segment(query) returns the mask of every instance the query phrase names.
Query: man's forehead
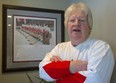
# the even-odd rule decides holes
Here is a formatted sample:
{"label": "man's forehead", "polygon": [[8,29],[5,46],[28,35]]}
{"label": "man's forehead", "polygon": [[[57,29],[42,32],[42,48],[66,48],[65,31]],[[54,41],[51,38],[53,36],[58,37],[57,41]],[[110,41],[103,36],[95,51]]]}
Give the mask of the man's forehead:
{"label": "man's forehead", "polygon": [[77,11],[79,12],[74,12],[70,14],[70,17],[77,17],[82,18],[86,18],[87,15],[83,12],[81,12]]}

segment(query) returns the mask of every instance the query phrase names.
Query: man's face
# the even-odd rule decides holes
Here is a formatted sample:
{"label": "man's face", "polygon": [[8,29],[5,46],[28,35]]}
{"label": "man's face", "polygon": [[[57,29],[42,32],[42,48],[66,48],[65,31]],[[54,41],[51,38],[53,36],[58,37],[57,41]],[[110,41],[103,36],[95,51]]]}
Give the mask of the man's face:
{"label": "man's face", "polygon": [[74,39],[81,41],[82,41],[88,38],[90,31],[89,24],[88,26],[87,18],[84,12],[80,11],[78,11],[73,13],[72,13],[69,18],[67,24],[67,28],[69,36],[71,40]]}

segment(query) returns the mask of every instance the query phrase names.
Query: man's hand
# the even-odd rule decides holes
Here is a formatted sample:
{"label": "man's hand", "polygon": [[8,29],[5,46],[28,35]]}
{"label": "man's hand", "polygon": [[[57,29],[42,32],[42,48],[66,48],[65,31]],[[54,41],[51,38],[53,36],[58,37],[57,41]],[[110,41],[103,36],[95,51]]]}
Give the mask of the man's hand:
{"label": "man's hand", "polygon": [[53,55],[51,59],[50,57],[50,61],[55,61],[55,62],[59,61],[63,61],[62,60],[59,56],[55,55],[54,56]]}
{"label": "man's hand", "polygon": [[70,71],[71,73],[75,73],[79,71],[83,71],[87,70],[87,68],[88,62],[86,61],[78,60],[74,60],[76,61],[71,61],[70,64]]}

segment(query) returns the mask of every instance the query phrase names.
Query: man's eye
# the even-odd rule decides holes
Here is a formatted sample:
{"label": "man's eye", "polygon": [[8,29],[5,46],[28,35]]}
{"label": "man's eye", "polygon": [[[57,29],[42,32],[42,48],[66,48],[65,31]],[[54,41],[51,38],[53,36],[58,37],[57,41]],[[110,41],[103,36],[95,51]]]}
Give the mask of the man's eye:
{"label": "man's eye", "polygon": [[74,22],[76,21],[72,19],[70,20],[68,21],[70,22]]}
{"label": "man's eye", "polygon": [[85,22],[85,20],[81,20],[80,18],[79,22]]}

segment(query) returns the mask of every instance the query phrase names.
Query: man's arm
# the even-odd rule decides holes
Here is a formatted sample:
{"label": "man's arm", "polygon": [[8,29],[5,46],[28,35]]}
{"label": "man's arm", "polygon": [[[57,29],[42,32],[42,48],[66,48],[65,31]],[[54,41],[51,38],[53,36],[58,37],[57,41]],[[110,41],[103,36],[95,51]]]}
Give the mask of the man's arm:
{"label": "man's arm", "polygon": [[[71,83],[69,82],[74,83],[78,83],[76,82],[80,83],[83,83],[85,81],[86,77],[78,73],[77,71],[81,71],[79,70],[83,71],[80,69],[84,69],[80,67],[84,67],[79,65],[83,65],[83,63],[85,61],[82,61],[78,60],[73,62],[71,61],[58,61],[56,62],[54,61],[48,64],[43,67],[46,72],[51,78],[56,79],[58,83],[62,82],[65,83]],[[74,71],[73,72],[72,74],[70,71],[70,67],[72,67]],[[85,62],[84,64],[85,65]],[[76,66],[78,67],[75,67]]]}

